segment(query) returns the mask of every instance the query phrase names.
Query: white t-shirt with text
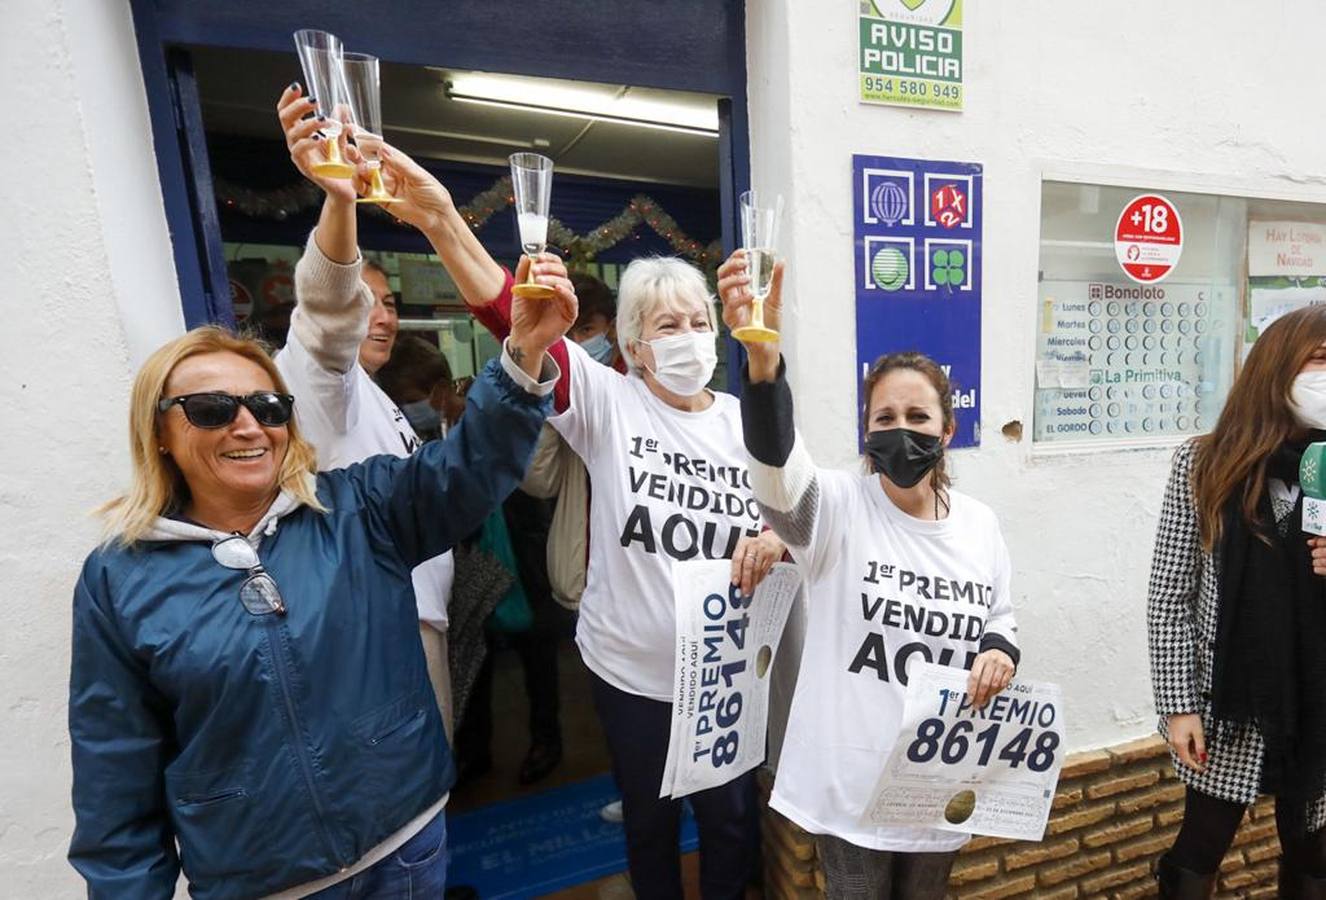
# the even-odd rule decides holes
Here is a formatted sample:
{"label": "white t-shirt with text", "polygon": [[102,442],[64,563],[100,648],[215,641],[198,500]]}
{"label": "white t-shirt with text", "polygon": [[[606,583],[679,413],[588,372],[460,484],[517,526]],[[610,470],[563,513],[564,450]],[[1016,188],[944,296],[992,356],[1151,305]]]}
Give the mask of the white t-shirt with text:
{"label": "white t-shirt with text", "polygon": [[712,406],[700,412],[677,411],[652,394],[639,375],[624,375],[591,359],[576,343],[569,341],[570,408],[549,420],[586,464],[591,483],[589,564],[577,629],[577,643],[589,669],[622,692],[671,702],[674,661],[675,623],[672,565],[676,560],[729,558],[740,536],[760,533],[759,512],[751,490],[737,398],[715,391]]}
{"label": "white t-shirt with text", "polygon": [[807,624],[800,669],[770,805],[811,833],[827,833],[864,848],[910,852],[948,851],[960,847],[968,837],[934,829],[865,826],[858,821],[897,738],[903,710],[907,667],[916,660],[969,668],[987,630],[1015,641],[1010,592],[1010,560],[996,519],[989,507],[959,492],[951,491],[949,515],[938,521],[919,520],[900,511],[883,491],[878,477],[815,469],[819,497],[808,544],[788,547],[806,576]]}

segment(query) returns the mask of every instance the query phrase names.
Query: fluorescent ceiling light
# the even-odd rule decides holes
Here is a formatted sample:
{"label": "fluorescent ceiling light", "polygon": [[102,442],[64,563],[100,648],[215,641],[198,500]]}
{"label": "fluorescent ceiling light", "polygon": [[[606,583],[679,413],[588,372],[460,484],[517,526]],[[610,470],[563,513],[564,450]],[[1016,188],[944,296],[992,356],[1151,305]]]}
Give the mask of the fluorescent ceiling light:
{"label": "fluorescent ceiling light", "polygon": [[451,73],[446,94],[453,100],[534,112],[622,124],[714,137],[718,136],[718,118],[716,105],[712,100],[698,99],[691,101],[650,96],[650,91],[633,93],[630,88],[485,73]]}
{"label": "fluorescent ceiling light", "polygon": [[542,113],[643,127],[708,137],[718,137],[718,130],[670,124],[652,120],[648,120],[539,105],[514,101],[498,100],[464,95],[454,91],[447,94],[451,99],[458,102],[470,103],[538,113]]}

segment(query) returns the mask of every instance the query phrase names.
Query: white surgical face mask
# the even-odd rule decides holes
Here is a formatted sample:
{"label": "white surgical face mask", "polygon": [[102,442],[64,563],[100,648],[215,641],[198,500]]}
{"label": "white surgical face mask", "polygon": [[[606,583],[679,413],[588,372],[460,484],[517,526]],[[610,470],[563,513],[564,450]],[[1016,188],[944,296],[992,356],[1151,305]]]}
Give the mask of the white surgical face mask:
{"label": "white surgical face mask", "polygon": [[708,331],[685,333],[643,342],[651,346],[654,356],[655,368],[650,371],[663,387],[675,394],[686,397],[694,396],[704,390],[713,374],[717,361],[715,333]]}
{"label": "white surgical face mask", "polygon": [[1291,405],[1296,418],[1300,424],[1309,429],[1326,429],[1326,369],[1299,373],[1293,382],[1290,393]]}

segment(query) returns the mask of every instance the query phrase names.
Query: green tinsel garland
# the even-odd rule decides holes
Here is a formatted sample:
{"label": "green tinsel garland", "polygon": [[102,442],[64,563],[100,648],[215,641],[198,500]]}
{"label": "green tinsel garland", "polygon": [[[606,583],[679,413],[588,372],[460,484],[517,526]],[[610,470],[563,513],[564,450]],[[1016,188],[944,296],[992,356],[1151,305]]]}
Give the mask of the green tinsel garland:
{"label": "green tinsel garland", "polygon": [[[594,228],[586,235],[577,235],[556,219],[549,220],[549,242],[566,252],[573,261],[582,262],[588,261],[630,236],[642,223],[666,240],[676,253],[694,260],[705,269],[715,269],[722,257],[721,243],[717,240],[706,246],[688,236],[673,218],[649,196],[640,194],[632,198],[622,212]],[[322,201],[322,191],[315,185],[305,181],[286,187],[267,190],[257,190],[237,186],[217,177],[214,182],[218,199],[225,208],[234,210],[248,217],[272,219],[279,221],[314,207]],[[507,208],[514,202],[510,176],[504,176],[457,210],[474,231],[480,230],[494,214]],[[382,207],[368,206],[372,213],[395,219]]]}

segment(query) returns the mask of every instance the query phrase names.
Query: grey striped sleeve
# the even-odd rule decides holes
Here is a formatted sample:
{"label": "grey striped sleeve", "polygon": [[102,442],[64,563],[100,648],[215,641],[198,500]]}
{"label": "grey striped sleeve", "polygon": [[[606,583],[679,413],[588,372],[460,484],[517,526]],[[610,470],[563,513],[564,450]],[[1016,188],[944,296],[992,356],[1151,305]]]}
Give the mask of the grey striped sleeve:
{"label": "grey striped sleeve", "polygon": [[819,484],[815,469],[799,433],[795,436],[793,448],[782,466],[768,465],[751,456],[749,460],[753,491],[765,521],[784,542],[792,546],[803,547],[808,546],[814,533],[819,497]]}

